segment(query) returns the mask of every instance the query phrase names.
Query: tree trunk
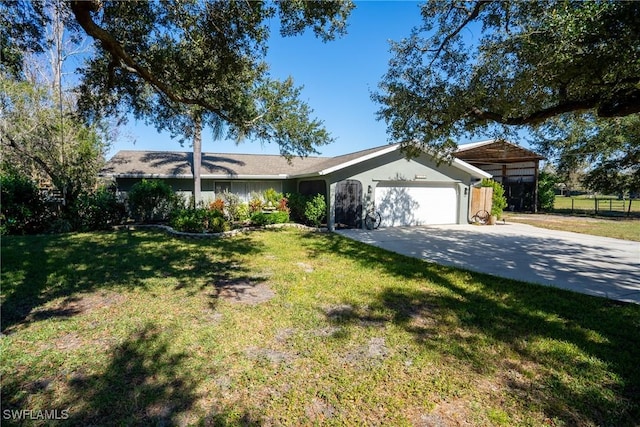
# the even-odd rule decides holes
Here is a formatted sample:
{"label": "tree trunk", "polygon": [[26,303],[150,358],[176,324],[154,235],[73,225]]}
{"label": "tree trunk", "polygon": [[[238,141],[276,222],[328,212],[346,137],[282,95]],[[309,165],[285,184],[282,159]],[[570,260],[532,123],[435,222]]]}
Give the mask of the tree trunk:
{"label": "tree trunk", "polygon": [[202,126],[201,113],[198,111],[194,111],[193,114],[194,127],[193,148],[193,165],[194,187],[194,201],[196,208],[201,201],[201,180],[200,176],[201,172],[201,148],[202,142],[201,138]]}

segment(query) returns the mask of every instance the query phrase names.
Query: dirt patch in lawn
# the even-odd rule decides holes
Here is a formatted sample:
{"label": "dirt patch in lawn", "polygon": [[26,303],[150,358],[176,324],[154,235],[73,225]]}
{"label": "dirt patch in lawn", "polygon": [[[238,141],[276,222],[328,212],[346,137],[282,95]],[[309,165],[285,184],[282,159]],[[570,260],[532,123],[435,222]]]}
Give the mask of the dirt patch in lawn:
{"label": "dirt patch in lawn", "polygon": [[306,405],[305,409],[305,413],[308,418],[314,423],[320,423],[326,420],[333,418],[336,411],[335,407],[324,400],[316,397],[314,397],[309,404]]}
{"label": "dirt patch in lawn", "polygon": [[386,358],[390,355],[390,349],[386,346],[385,338],[381,337],[373,337],[365,344],[357,347],[348,352],[342,357],[345,364],[366,366],[368,364],[379,362]]}
{"label": "dirt patch in lawn", "polygon": [[237,303],[248,304],[257,304],[265,302],[273,298],[275,295],[274,291],[264,282],[254,282],[248,279],[235,279],[221,280],[215,284],[215,298],[221,299]]}
{"label": "dirt patch in lawn", "polygon": [[253,360],[265,360],[275,365],[280,364],[284,364],[289,365],[293,363],[297,357],[296,355],[288,352],[275,350],[266,348],[250,347],[245,350],[245,354],[248,359]]}
{"label": "dirt patch in lawn", "polygon": [[92,311],[106,308],[120,304],[127,299],[125,296],[114,292],[95,292],[93,293],[81,294],[68,297],[34,309],[26,318],[27,322],[39,321],[54,318],[70,317],[87,313]]}

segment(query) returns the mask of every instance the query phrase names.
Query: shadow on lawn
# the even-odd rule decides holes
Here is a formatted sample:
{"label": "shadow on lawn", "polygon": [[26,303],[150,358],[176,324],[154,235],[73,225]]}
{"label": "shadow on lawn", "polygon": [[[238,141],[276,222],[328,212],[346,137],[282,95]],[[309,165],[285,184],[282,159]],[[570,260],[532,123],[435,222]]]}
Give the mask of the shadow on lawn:
{"label": "shadow on lawn", "polygon": [[175,425],[179,415],[190,410],[198,397],[195,391],[200,380],[184,369],[184,359],[188,356],[182,353],[172,354],[169,350],[169,339],[158,331],[151,325],[147,325],[112,351],[112,358],[104,373],[71,379],[68,384],[70,388],[68,406],[70,410],[68,425],[105,425],[109,424],[132,425]]}
{"label": "shadow on lawn", "polygon": [[[78,308],[74,305],[78,294],[99,290],[144,287],[149,279],[175,279],[178,283],[177,288],[193,288],[194,293],[219,280],[237,279],[244,271],[237,260],[237,256],[259,252],[262,248],[247,237],[236,237],[232,239],[211,239],[192,241],[179,240],[154,231],[139,231],[133,232],[119,231],[81,235],[9,237],[2,238],[2,255],[3,259],[2,276],[3,289],[2,314],[2,331],[6,333],[19,324],[51,318],[68,317],[78,314]],[[62,306],[53,308],[41,307],[48,302],[59,298],[64,298]]]}
{"label": "shadow on lawn", "polygon": [[[3,410],[9,414],[30,408],[29,397],[34,394],[45,395],[44,399],[51,402],[46,411],[55,411],[59,418],[55,425],[77,426],[82,425],[193,425],[204,420],[211,425],[232,425],[234,420],[240,420],[243,425],[259,425],[255,416],[247,411],[235,410],[212,411],[206,415],[201,408],[197,408],[197,402],[202,397],[197,390],[204,378],[189,367],[189,354],[171,351],[171,338],[150,323],[111,350],[109,362],[103,372],[92,374],[74,373],[70,375],[42,379],[24,384],[17,377],[3,378]],[[53,385],[65,388],[64,401],[53,401]],[[18,415],[12,420],[3,415],[3,425],[20,425]],[[36,421],[35,425],[50,424]]]}
{"label": "shadow on lawn", "polygon": [[[512,395],[526,395],[525,401],[541,408],[548,417],[557,417],[570,424],[633,425],[640,417],[640,372],[637,368],[640,357],[640,307],[542,286],[532,285],[477,273],[462,272],[382,250],[332,234],[318,238],[312,236],[306,241],[312,256],[327,252],[350,258],[368,268],[406,279],[417,279],[420,284],[387,288],[372,297],[373,303],[365,308],[355,307],[337,318],[330,316],[329,321],[359,325],[383,325],[386,321],[399,325],[412,334],[421,345],[450,357],[455,361],[495,380],[497,373],[512,370],[535,370],[536,379],[523,384],[506,376],[502,377],[503,385]],[[491,348],[493,343],[501,343],[520,358],[516,361],[497,359]]]}

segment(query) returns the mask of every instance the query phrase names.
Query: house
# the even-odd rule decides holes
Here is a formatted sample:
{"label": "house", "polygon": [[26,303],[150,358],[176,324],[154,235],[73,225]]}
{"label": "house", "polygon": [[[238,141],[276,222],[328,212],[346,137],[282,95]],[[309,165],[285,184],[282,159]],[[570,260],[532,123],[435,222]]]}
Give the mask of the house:
{"label": "house", "polygon": [[[492,175],[456,157],[451,163],[439,163],[428,154],[407,160],[397,144],[383,146],[335,157],[319,157],[293,158],[290,163],[280,155],[267,155],[202,153],[201,192],[203,200],[212,200],[219,194],[227,190],[248,201],[252,192],[262,192],[270,187],[281,193],[296,192],[309,195],[323,194],[328,202],[327,221],[329,229],[361,226],[362,213],[374,207],[382,215],[382,226],[399,226],[468,223],[470,187],[483,179]],[[115,180],[120,191],[128,191],[133,184],[144,178],[165,179],[175,191],[189,195],[193,193],[192,152],[178,152],[120,151],[108,162],[101,175]]]}
{"label": "house", "polygon": [[501,183],[505,189],[505,195],[508,203],[507,210],[516,211],[537,211],[537,197],[539,162],[545,158],[538,154],[513,143],[498,139],[489,140],[460,145],[455,153],[455,157],[492,175],[494,180]]}

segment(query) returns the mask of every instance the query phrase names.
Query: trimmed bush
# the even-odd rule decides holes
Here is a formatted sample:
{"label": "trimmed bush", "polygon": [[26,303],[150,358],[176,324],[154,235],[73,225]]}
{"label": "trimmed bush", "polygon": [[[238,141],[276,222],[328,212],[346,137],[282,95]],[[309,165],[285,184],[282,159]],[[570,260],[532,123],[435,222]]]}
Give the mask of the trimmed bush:
{"label": "trimmed bush", "polygon": [[286,223],[289,222],[289,213],[284,211],[276,211],[269,214],[268,215],[270,224]]}
{"label": "trimmed bush", "polygon": [[251,216],[250,220],[253,225],[259,226],[263,226],[271,224],[285,223],[289,222],[289,215],[287,212],[275,211],[271,213],[265,213],[261,212],[255,213]]}
{"label": "trimmed bush", "polygon": [[148,180],[144,179],[140,182],[134,184],[128,194],[128,205],[130,214],[134,220],[141,222],[158,222],[168,220],[171,212],[180,205],[180,198],[176,195],[168,184],[161,180]]}
{"label": "trimmed bush", "polygon": [[257,212],[253,214],[252,214],[250,218],[251,225],[252,224],[258,226],[263,226],[269,224],[269,218],[268,220],[269,215],[262,212]]}
{"label": "trimmed bush", "polygon": [[230,230],[230,225],[225,219],[220,211],[201,208],[193,209],[177,209],[172,212],[170,223],[171,227],[178,231],[184,232],[197,233],[211,232],[216,233]]}

